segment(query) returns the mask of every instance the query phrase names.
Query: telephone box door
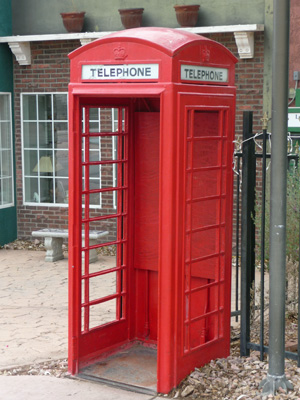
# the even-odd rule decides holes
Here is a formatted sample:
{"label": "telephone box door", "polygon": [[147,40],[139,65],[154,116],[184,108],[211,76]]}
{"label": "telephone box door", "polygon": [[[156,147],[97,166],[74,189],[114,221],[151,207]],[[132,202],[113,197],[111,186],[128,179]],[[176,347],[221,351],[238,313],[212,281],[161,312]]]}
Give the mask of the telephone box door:
{"label": "telephone box door", "polygon": [[87,103],[78,105],[79,116],[73,128],[74,132],[78,129],[79,134],[73,137],[74,142],[72,148],[74,153],[70,155],[72,161],[73,187],[70,187],[74,210],[70,239],[76,242],[70,244],[73,248],[73,263],[70,274],[71,286],[74,290],[70,294],[70,350],[72,373],[78,373],[79,369],[85,362],[113,349],[128,340],[128,257],[128,112],[127,107],[91,105]]}
{"label": "telephone box door", "polygon": [[230,349],[230,300],[231,248],[232,188],[232,150],[234,115],[234,96],[230,94],[221,96],[207,95],[181,95],[181,106],[184,111],[181,129],[185,134],[182,146],[185,150],[183,155],[184,171],[182,198],[182,241],[184,245],[182,257],[182,293],[180,297],[181,311],[181,322],[178,328],[180,337],[177,358],[177,382],[189,373],[195,365],[204,364],[214,358],[228,356]]}

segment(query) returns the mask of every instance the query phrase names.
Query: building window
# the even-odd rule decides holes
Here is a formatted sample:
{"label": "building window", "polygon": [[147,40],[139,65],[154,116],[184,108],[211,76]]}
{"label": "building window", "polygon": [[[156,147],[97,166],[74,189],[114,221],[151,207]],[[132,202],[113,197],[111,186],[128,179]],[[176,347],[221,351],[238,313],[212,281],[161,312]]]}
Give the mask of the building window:
{"label": "building window", "polygon": [[13,167],[13,152],[12,129],[11,95],[10,93],[0,93],[0,208],[10,207],[14,205],[14,190]]}
{"label": "building window", "polygon": [[67,93],[44,93],[34,94],[30,93],[21,95],[23,159],[23,198],[24,204],[57,205],[66,206],[68,202],[68,116]]}
{"label": "building window", "polygon": [[[45,205],[68,206],[68,102],[67,93],[23,93],[21,97],[21,106],[23,158],[23,200],[25,205]],[[91,108],[89,125],[92,132],[113,132],[117,130],[117,109],[105,108]],[[117,143],[114,136],[102,137],[94,136],[90,141],[89,145],[90,161],[98,161],[105,160],[108,156],[115,160],[117,156]],[[102,165],[91,165],[89,178],[91,189],[99,189],[108,180],[113,179],[113,186],[116,185],[117,175],[116,165],[113,165],[113,171],[102,174]],[[91,196],[91,208],[103,208],[101,193],[96,193]],[[116,208],[116,192],[113,196],[113,207]],[[84,142],[83,144],[83,158],[85,153]],[[83,132],[86,123],[83,119]],[[83,172],[83,187],[85,177]]]}

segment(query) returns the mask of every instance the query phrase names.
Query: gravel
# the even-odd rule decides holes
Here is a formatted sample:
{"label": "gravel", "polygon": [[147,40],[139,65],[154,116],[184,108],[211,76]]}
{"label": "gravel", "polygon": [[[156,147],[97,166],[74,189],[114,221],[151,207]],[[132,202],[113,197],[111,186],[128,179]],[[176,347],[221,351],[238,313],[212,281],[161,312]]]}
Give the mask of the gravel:
{"label": "gravel", "polygon": [[[275,396],[261,396],[260,382],[266,377],[268,369],[268,363],[267,359],[261,362],[259,358],[259,352],[252,351],[250,357],[239,357],[239,341],[236,340],[231,343],[231,354],[228,358],[214,360],[201,368],[197,368],[175,389],[168,395],[161,395],[161,397],[173,399],[230,400],[259,400],[275,399],[279,400],[290,399],[296,399],[300,400],[300,369],[295,361],[290,360],[286,360],[286,377],[291,381],[294,386],[294,391],[291,391],[287,394],[280,392]],[[59,378],[65,378],[69,375],[67,371],[67,359],[47,361],[42,363],[17,367],[0,371],[0,375],[47,375]],[[233,336],[239,331],[235,330]]]}

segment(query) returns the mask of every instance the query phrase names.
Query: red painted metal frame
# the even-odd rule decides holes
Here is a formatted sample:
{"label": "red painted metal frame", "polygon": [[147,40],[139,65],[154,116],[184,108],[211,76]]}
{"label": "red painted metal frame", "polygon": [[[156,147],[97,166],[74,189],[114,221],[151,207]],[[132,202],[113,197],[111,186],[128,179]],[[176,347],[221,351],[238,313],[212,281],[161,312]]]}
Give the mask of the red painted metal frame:
{"label": "red painted metal frame", "polygon": [[[231,248],[232,186],[232,170],[231,165],[235,110],[234,65],[236,59],[222,46],[205,38],[186,33],[158,28],[142,28],[118,33],[90,44],[71,54],[70,114],[70,220],[69,317],[69,371],[75,375],[85,362],[91,362],[95,357],[103,355],[92,347],[99,341],[104,353],[124,344],[128,344],[137,338],[136,321],[143,316],[137,314],[137,305],[144,289],[138,285],[138,270],[134,268],[134,168],[135,146],[134,137],[139,133],[132,130],[136,101],[143,98],[159,98],[160,106],[159,151],[158,259],[157,308],[157,392],[167,393],[181,381],[195,366],[199,366],[213,358],[226,356],[229,351],[230,327],[230,282]],[[81,182],[78,176],[81,155],[80,122],[80,107],[91,104],[112,107],[128,107],[128,193],[128,250],[128,277],[126,313],[128,323],[119,326],[118,335],[109,326],[103,327],[86,341],[80,341],[80,273],[77,266],[81,263]],[[219,260],[214,275],[207,270],[204,285],[198,291],[184,285],[194,278],[189,265],[186,283],[185,266],[192,263],[185,258],[186,236],[191,234],[185,224],[188,219],[186,181],[188,172],[187,163],[187,143],[193,140],[188,138],[190,116],[197,110],[217,112],[220,117],[218,128],[220,139],[211,139],[222,142],[221,149],[227,148],[226,159],[218,157],[218,167],[210,169],[226,177],[226,192],[217,195],[218,217],[213,227],[199,227],[198,231],[215,229],[218,244],[211,256]],[[116,47],[126,49],[126,63],[159,61],[160,73],[158,83],[117,81],[113,83],[83,82],[81,78],[81,64],[97,64],[101,53],[101,64],[125,64],[124,60],[115,60],[112,56]],[[205,65],[220,66],[229,69],[228,85],[185,83],[180,82],[180,66],[181,62],[199,64],[199,59]],[[192,347],[190,327],[198,320],[214,321],[213,340],[206,340]],[[195,292],[206,302],[212,301],[210,292],[216,295],[212,302],[215,306],[204,305],[204,311],[195,317],[185,314],[186,298],[191,298]],[[220,272],[220,260],[224,257],[224,277]],[[111,345],[109,338],[114,336],[115,346]],[[223,199],[227,202],[223,211]],[[222,177],[218,183],[222,188]],[[145,335],[144,342],[150,343]],[[149,285],[150,275],[145,285]],[[222,214],[226,220],[220,220]],[[224,227],[225,233],[220,234]]]}

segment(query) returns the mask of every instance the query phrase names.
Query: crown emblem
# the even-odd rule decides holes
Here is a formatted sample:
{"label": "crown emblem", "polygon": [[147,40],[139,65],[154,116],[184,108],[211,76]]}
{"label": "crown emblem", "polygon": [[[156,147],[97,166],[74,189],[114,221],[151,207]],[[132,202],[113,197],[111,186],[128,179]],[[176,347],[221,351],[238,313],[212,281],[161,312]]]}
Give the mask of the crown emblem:
{"label": "crown emblem", "polygon": [[210,60],[210,50],[205,46],[204,48],[203,46],[201,53],[202,57],[202,61],[209,62]]}
{"label": "crown emblem", "polygon": [[126,51],[124,47],[119,46],[115,48],[114,47],[113,53],[114,51],[114,56],[116,60],[124,60],[127,56]]}

